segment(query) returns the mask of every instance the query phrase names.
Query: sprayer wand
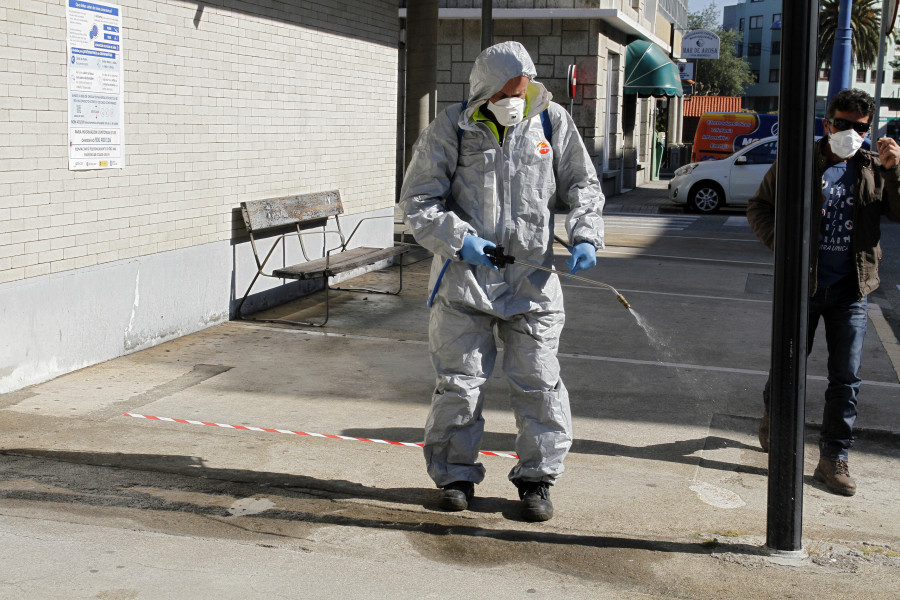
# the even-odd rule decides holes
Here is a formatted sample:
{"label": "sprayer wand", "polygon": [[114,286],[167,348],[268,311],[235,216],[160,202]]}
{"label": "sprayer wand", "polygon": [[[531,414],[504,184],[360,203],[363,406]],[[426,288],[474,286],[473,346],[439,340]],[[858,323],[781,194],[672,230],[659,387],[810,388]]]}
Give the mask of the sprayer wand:
{"label": "sprayer wand", "polygon": [[[529,261],[519,261],[513,256],[504,254],[504,246],[497,246],[484,248],[484,253],[489,256],[492,263],[499,268],[503,268],[510,264],[518,262],[529,267],[552,273],[556,273],[568,278],[584,282],[599,287],[603,287],[609,289],[616,295],[616,299],[627,309],[631,309],[630,305],[622,294],[611,285],[582,277],[563,273],[555,269],[535,264]],[[554,240],[567,247],[567,245],[558,236],[554,236]]]}

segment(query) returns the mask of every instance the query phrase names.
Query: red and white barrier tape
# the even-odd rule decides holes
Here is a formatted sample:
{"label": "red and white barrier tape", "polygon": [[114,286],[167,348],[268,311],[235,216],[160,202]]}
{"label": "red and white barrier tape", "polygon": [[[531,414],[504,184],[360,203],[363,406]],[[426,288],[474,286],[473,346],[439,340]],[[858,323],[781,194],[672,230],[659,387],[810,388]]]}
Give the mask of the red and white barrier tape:
{"label": "red and white barrier tape", "polygon": [[[315,437],[344,440],[370,442],[401,446],[422,448],[424,444],[416,443],[402,442],[327,434],[305,432],[299,431],[238,425],[234,425],[175,418],[153,416],[129,413],[124,413],[124,416],[159,421],[198,425],[241,430]],[[517,455],[513,454],[487,451],[478,451],[481,455],[518,459]]]}

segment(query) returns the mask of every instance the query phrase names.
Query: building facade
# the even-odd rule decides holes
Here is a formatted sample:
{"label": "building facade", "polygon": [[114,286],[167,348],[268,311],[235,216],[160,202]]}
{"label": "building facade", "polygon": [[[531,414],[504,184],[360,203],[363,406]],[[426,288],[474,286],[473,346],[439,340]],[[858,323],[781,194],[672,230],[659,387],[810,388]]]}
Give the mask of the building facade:
{"label": "building facade", "polygon": [[[493,39],[495,43],[512,40],[522,42],[536,64],[537,77],[553,94],[555,100],[567,108],[571,105],[573,115],[601,178],[605,195],[612,196],[649,180],[653,156],[654,126],[660,109],[655,98],[641,98],[629,94],[625,86],[626,52],[629,43],[638,40],[649,40],[665,54],[669,54],[673,22],[676,27],[676,48],[680,49],[680,36],[686,25],[688,3],[684,0],[495,0],[493,6]],[[481,51],[481,0],[441,0],[439,13],[437,111],[467,98],[469,74],[474,60]],[[567,89],[567,75],[570,64],[577,66],[578,82],[575,99],[570,100]],[[680,124],[681,98],[673,97],[666,108],[678,116],[668,121]],[[401,28],[405,27],[405,2],[401,2]]]}
{"label": "building facade", "polygon": [[[397,5],[394,0],[288,0],[283,2],[144,0],[118,0],[113,3],[121,10],[125,157],[122,169],[68,170],[67,2],[24,0],[0,5],[0,215],[0,394],[228,320],[257,269],[240,217],[239,202],[339,188],[350,225],[363,216],[392,215],[395,201],[394,152],[384,152],[385,142],[396,137]],[[365,222],[359,244],[389,246],[394,236],[390,218]],[[301,291],[273,280],[269,292],[261,281],[250,301],[258,306]],[[302,261],[295,248],[276,255],[277,265]]]}
{"label": "building facade", "polygon": [[[723,8],[723,27],[740,31],[744,34],[736,50],[739,55],[749,62],[758,82],[746,90],[744,107],[757,112],[772,112],[777,110],[780,78],[782,0],[743,0],[734,5]],[[882,73],[880,120],[881,135],[887,132],[900,137],[900,69],[894,69],[889,65],[896,57],[896,45],[889,39],[885,46],[884,69]],[[851,68],[851,86],[865,91],[874,97],[876,93],[877,74],[875,66],[863,67],[854,64]],[[825,114],[829,83],[831,72],[829,68],[820,68],[817,72],[816,99],[816,112],[820,117]]]}
{"label": "building facade", "polygon": [[749,63],[756,82],[746,89],[744,107],[757,112],[768,112],[777,110],[779,91],[781,47],[781,32],[780,27],[782,12],[782,0],[745,0],[732,6],[723,7],[723,28],[736,30],[742,33],[742,39],[737,43],[736,55],[741,57]]}

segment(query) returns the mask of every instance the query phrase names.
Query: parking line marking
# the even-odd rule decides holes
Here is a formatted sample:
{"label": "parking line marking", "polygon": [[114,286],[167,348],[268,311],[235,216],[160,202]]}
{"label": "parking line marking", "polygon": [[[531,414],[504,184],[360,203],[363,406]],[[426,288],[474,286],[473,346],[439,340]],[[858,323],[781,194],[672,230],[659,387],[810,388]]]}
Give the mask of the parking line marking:
{"label": "parking line marking", "polygon": [[638,252],[628,252],[614,251],[606,249],[597,251],[603,254],[614,254],[630,256],[636,258],[659,258],[692,261],[722,263],[761,266],[767,266],[771,267],[773,263],[769,262],[765,263],[749,261],[744,261],[721,259],[701,258],[680,256],[668,255],[646,254]]}
{"label": "parking line marking", "polygon": [[[640,365],[688,369],[751,375],[769,375],[766,371],[699,365],[610,357],[596,356],[581,354],[558,353],[559,357],[606,362],[611,362]],[[428,341],[406,340],[363,335],[292,329],[279,327],[245,323],[240,323],[244,327],[269,331],[279,331],[287,334],[356,339],[393,344],[400,343],[420,345],[428,345]],[[900,388],[900,383],[882,382],[867,380],[863,380],[863,384],[883,387]],[[827,377],[821,376],[807,376],[807,379],[819,381],[827,381]]]}
{"label": "parking line marking", "polygon": [[[666,239],[676,239],[695,240],[710,241],[733,242],[740,242],[760,244],[759,240],[755,239],[744,239],[729,237],[705,237],[682,235],[665,235]],[[629,233],[615,232],[616,234],[625,236],[638,237],[649,237],[658,238],[659,235],[639,233]]]}
{"label": "parking line marking", "polygon": [[[727,297],[714,296],[680,293],[663,292],[617,288],[618,292],[633,294],[646,294],[693,298],[709,300],[748,302],[757,303],[771,303],[771,300]],[[563,283],[562,286],[566,288],[583,289],[587,289],[596,290],[596,287],[568,284]]]}
{"label": "parking line marking", "polygon": [[[769,376],[767,371],[712,366],[708,365],[698,365],[686,363],[677,363],[613,357],[595,356],[580,354],[558,353],[559,357],[575,359],[651,366],[659,366],[669,368],[706,371],[748,375]],[[900,383],[863,380],[862,385],[895,388],[900,388]],[[823,376],[807,375],[807,380],[822,381],[827,382],[827,377]]]}

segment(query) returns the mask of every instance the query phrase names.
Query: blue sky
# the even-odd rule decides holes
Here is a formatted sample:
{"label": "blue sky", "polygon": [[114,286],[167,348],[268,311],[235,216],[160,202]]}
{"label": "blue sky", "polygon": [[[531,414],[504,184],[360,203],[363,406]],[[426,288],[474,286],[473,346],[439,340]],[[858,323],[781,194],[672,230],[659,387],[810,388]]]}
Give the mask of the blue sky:
{"label": "blue sky", "polygon": [[[689,0],[688,5],[688,12],[690,13],[702,11],[709,6],[712,0]],[[721,23],[721,11],[723,7],[737,4],[738,0],[714,0],[718,10],[718,22]]]}

